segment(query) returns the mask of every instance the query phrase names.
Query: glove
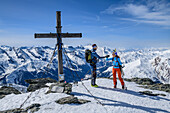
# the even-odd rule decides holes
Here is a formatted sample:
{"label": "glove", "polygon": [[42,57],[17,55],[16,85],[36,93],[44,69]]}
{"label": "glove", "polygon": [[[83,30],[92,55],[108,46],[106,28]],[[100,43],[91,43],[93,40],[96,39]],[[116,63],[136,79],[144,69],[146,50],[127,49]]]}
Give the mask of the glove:
{"label": "glove", "polygon": [[124,65],[120,66],[123,68],[126,66]]}
{"label": "glove", "polygon": [[110,55],[106,55],[105,58],[111,57],[110,56]]}

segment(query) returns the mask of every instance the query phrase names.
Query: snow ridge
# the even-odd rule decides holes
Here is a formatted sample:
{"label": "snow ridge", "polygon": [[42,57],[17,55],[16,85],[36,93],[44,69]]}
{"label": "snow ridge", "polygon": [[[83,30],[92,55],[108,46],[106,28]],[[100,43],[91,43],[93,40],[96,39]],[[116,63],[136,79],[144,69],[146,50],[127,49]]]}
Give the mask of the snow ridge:
{"label": "snow ridge", "polygon": [[[27,79],[31,79],[43,77],[50,77],[57,80],[58,78],[58,66],[57,53],[55,54],[53,62],[50,66],[49,73],[46,73],[43,75],[44,70],[47,70],[46,66],[49,62],[52,55],[54,49],[46,46],[38,47],[19,47],[21,48],[6,46],[0,46],[0,77],[1,83],[13,83],[27,86],[28,84],[23,80]],[[169,60],[170,53],[170,49],[160,49],[162,48],[154,49],[132,49],[128,50],[124,49],[118,49],[117,47],[118,54],[121,58],[121,60],[125,65],[124,71],[125,73],[125,78],[139,77],[140,78],[150,78],[155,81],[159,81],[163,83],[170,83],[170,58]],[[66,81],[70,82],[71,81],[80,79],[75,76],[75,70],[81,78],[89,76],[85,75],[90,68],[86,62],[84,56],[85,49],[91,49],[91,45],[83,46],[81,45],[76,47],[70,46],[65,46],[65,48],[68,54],[67,54],[71,61],[75,69],[70,69],[65,59],[64,54],[63,56],[64,62],[63,60],[63,65]],[[107,77],[112,76],[112,62],[106,62],[105,59],[101,59],[97,66],[97,73],[99,77]],[[97,53],[101,56],[110,55],[112,54],[112,49],[105,47],[98,47]],[[161,61],[154,59],[158,59],[158,56]],[[74,73],[74,76],[70,73]]]}

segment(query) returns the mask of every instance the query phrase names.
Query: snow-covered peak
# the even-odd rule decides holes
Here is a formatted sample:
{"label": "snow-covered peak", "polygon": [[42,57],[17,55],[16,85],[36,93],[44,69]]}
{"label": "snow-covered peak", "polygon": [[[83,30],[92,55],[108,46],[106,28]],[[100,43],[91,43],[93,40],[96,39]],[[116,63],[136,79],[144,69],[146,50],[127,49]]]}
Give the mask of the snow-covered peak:
{"label": "snow-covered peak", "polygon": [[[20,47],[0,46],[0,82],[7,83],[12,83],[24,85],[29,85],[24,82],[25,79],[29,79],[46,77],[50,77],[56,79],[58,78],[58,68],[57,51],[53,61],[48,70],[46,66],[49,62],[53,52],[54,48],[46,46],[38,47]],[[122,49],[116,48],[118,53],[121,59],[125,66],[124,70],[125,78],[140,77],[140,78],[147,77],[153,80],[158,80],[164,83],[169,83],[170,77],[169,71],[170,63],[169,64],[170,49],[162,48],[140,49]],[[66,81],[71,81],[78,80],[88,75],[85,75],[90,68],[86,62],[84,56],[86,49],[92,49],[91,44],[84,46],[80,45],[75,47],[66,45],[64,45],[67,55],[69,59],[72,63],[73,67],[66,61],[66,57],[63,53],[63,65]],[[107,77],[112,76],[112,63],[108,61],[107,63],[105,59],[101,59],[97,65],[97,75],[101,77]],[[97,52],[100,56],[111,55],[112,57],[112,52],[115,48],[101,47],[99,46]],[[153,65],[154,59],[158,57],[161,58],[160,68],[165,64],[164,69],[158,74],[157,72],[158,66],[155,70],[155,65]],[[76,77],[75,72],[76,71],[81,78]],[[48,73],[43,74],[44,70],[48,71]],[[165,79],[160,79],[163,77]],[[90,75],[90,73],[87,74]]]}

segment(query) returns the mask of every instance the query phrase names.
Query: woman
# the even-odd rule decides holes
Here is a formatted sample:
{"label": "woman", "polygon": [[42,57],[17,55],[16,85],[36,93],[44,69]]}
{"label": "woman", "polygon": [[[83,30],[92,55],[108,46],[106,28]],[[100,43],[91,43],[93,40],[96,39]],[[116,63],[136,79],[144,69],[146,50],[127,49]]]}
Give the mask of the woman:
{"label": "woman", "polygon": [[121,83],[122,87],[122,89],[125,89],[124,84],[124,82],[121,76],[120,66],[122,66],[122,64],[120,60],[120,57],[118,56],[116,51],[113,51],[112,55],[114,56],[111,58],[106,58],[106,61],[112,60],[113,62],[113,69],[112,70],[113,76],[114,88],[118,87],[117,86],[116,73],[117,72],[118,73],[118,77]]}

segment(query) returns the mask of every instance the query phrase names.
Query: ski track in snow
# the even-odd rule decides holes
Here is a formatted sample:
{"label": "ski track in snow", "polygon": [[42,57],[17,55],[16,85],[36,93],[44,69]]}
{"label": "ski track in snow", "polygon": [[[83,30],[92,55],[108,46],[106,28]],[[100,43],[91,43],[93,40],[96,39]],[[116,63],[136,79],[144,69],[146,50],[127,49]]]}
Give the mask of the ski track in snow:
{"label": "ski track in snow", "polygon": [[[147,113],[145,112],[152,113],[170,113],[170,94],[165,92],[155,90],[151,90],[154,93],[162,93],[167,95],[165,97],[161,96],[155,96],[157,97],[151,96],[141,95],[137,92],[141,91],[148,90],[150,89],[144,89],[136,86],[138,86],[138,85],[132,82],[125,82],[128,88],[127,92],[126,90],[117,89],[113,89],[113,81],[109,79],[97,79],[97,84],[100,86],[97,88],[91,87],[90,84],[90,80],[85,80],[83,81],[86,86],[96,98],[104,104],[104,106],[97,104],[97,102],[85,89],[81,83],[80,81],[77,85],[79,86],[73,85],[72,94],[73,94],[80,99],[86,99],[91,101],[91,102],[84,104],[80,105],[74,104],[69,104],[61,105],[54,102],[62,97],[66,97],[70,95],[60,93],[56,93],[44,94],[48,89],[49,88],[45,88],[41,89],[39,94],[37,94],[38,90],[34,92],[33,93],[31,97],[26,103],[23,107],[24,108],[25,108],[34,103],[38,103],[41,104],[40,110],[36,113]],[[8,95],[4,98],[0,100],[0,110],[14,109],[20,106],[30,93],[22,93],[24,94],[14,95],[15,94]],[[118,83],[118,87],[120,88],[121,86],[119,80]]]}

